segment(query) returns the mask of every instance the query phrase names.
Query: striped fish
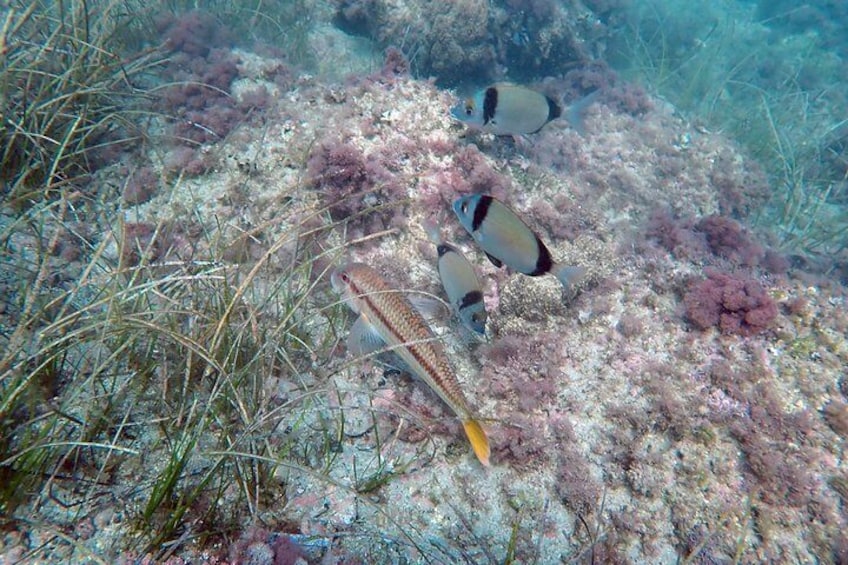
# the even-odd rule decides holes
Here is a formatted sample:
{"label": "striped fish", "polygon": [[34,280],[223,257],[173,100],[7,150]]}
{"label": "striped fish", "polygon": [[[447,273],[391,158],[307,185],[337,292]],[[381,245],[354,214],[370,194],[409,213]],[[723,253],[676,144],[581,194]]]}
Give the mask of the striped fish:
{"label": "striped fish", "polygon": [[384,343],[404,361],[415,374],[430,386],[458,417],[462,423],[466,434],[477,457],[483,465],[489,466],[490,449],[487,436],[477,420],[460,388],[456,375],[442,347],[420,313],[412,305],[402,292],[393,288],[372,267],[359,263],[350,263],[335,270],[331,277],[333,287],[359,316],[351,331],[348,341],[352,352],[363,352],[376,349]]}

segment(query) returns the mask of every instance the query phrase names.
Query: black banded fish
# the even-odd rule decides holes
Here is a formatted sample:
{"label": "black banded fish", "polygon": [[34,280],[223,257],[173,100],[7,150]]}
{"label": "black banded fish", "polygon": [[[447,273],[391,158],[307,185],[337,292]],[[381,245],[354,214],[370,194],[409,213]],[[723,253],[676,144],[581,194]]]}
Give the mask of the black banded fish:
{"label": "black banded fish", "polygon": [[[495,84],[484,89],[452,108],[451,112],[454,117],[468,126],[498,135],[517,135],[537,133],[547,124],[563,115],[563,108],[558,102],[546,95],[528,88],[509,84]],[[583,136],[585,132],[582,116],[583,112],[597,97],[597,89],[574,103],[566,111],[566,119],[575,130]]]}
{"label": "black banded fish", "polygon": [[438,256],[438,270],[443,287],[450,303],[455,310],[462,323],[469,329],[480,335],[485,335],[487,316],[483,299],[482,287],[473,266],[458,248],[442,239],[437,224],[425,221],[424,228],[430,240],[436,245]]}
{"label": "black banded fish", "polygon": [[453,209],[462,225],[480,246],[494,265],[498,267],[505,265],[514,270],[529,276],[540,276],[546,274],[551,274],[557,277],[565,288],[569,288],[583,277],[586,271],[584,267],[576,266],[566,266],[555,262],[550,252],[535,232],[514,212],[504,204],[490,195],[478,194],[458,198],[453,204]]}

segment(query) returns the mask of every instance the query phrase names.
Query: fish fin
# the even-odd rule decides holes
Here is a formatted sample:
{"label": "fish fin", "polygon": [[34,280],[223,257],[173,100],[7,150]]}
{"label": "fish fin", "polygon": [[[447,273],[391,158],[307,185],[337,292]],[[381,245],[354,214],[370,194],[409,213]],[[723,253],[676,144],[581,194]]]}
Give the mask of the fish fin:
{"label": "fish fin", "polygon": [[440,299],[436,298],[431,295],[414,294],[408,297],[410,303],[428,322],[435,321],[443,321],[448,319],[451,315],[450,307]]}
{"label": "fish fin", "polygon": [[580,266],[572,266],[558,265],[554,268],[553,273],[565,288],[569,291],[576,284],[583,279],[587,272],[587,268]]}
{"label": "fish fin", "polygon": [[503,264],[502,261],[494,257],[488,253],[486,252],[485,254],[493,265],[498,268],[502,267]]}
{"label": "fish fin", "polygon": [[348,336],[347,345],[349,351],[356,356],[364,356],[384,348],[386,343],[364,316],[360,315],[352,327]]}
{"label": "fish fin", "polygon": [[474,452],[481,464],[487,467],[490,465],[490,448],[488,439],[481,425],[476,420],[470,419],[462,422],[466,434],[470,442]]}
{"label": "fish fin", "polygon": [[568,109],[566,118],[571,126],[582,138],[586,136],[584,114],[586,109],[594,102],[598,95],[599,90],[595,90],[573,103]]}

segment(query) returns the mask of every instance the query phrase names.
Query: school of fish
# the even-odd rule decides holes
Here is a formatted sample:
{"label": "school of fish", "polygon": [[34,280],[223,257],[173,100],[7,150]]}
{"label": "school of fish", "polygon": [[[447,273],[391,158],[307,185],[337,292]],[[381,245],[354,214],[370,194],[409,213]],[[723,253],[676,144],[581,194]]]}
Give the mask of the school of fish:
{"label": "school of fish", "polygon": [[[364,355],[385,349],[397,355],[409,371],[426,383],[445,403],[460,420],[475,455],[483,466],[490,465],[490,445],[479,418],[464,396],[455,372],[440,342],[420,312],[402,290],[395,288],[374,269],[362,263],[350,263],[337,268],[331,275],[332,287],[358,316],[347,339],[348,350],[355,355]],[[515,212],[502,202],[488,194],[475,194],[458,197],[451,206],[459,222],[497,268],[504,266],[528,276],[553,275],[568,291],[586,275],[585,267],[564,265],[556,261],[537,233]],[[520,86],[497,84],[484,89],[451,110],[454,117],[468,126],[498,135],[521,135],[535,133],[562,115],[562,107],[548,96]],[[483,289],[473,265],[457,246],[443,240],[437,224],[427,222],[423,227],[437,250],[439,276],[449,303],[463,326],[480,336],[485,336],[487,315],[483,299]],[[594,98],[596,93],[592,93],[571,107],[579,114]],[[583,135],[582,126],[575,117],[572,125]]]}

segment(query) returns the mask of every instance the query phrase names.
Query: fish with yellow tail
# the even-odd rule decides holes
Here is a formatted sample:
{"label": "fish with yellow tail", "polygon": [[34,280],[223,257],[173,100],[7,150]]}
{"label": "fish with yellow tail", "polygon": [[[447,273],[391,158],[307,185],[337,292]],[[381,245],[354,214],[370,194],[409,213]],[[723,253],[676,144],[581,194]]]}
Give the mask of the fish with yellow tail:
{"label": "fish with yellow tail", "polygon": [[478,194],[460,197],[453,204],[453,209],[460,222],[482,249],[493,264],[497,267],[504,265],[514,270],[529,276],[554,275],[567,290],[586,275],[585,267],[563,265],[555,262],[550,252],[535,232],[514,212],[504,204],[490,195]]}
{"label": "fish with yellow tail", "polygon": [[359,315],[351,331],[348,341],[353,352],[374,351],[384,344],[402,359],[414,374],[426,382],[450,408],[462,422],[464,430],[479,461],[485,466],[489,466],[490,450],[488,439],[482,427],[475,417],[461,389],[453,368],[449,362],[443,348],[421,314],[413,306],[403,293],[389,285],[372,267],[359,263],[350,263],[335,270],[331,276],[332,287],[346,300],[351,309]]}

